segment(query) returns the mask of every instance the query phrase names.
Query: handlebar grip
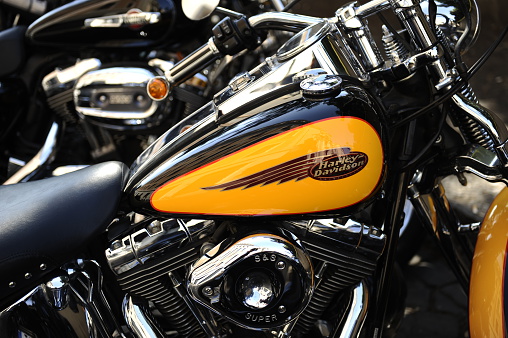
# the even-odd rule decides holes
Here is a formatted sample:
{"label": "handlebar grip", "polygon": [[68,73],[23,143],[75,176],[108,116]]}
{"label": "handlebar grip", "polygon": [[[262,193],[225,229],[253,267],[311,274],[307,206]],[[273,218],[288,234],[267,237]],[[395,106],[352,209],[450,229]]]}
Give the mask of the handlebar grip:
{"label": "handlebar grip", "polygon": [[46,0],[41,0],[37,1],[33,0],[0,0],[0,2],[23,11],[28,12],[35,15],[41,15],[45,13],[47,9],[48,5]]}
{"label": "handlebar grip", "polygon": [[215,45],[212,38],[205,44],[177,63],[174,67],[170,69],[169,74],[167,74],[168,81],[170,82],[172,87],[176,86],[191,77],[198,72],[222,56],[222,55]]}

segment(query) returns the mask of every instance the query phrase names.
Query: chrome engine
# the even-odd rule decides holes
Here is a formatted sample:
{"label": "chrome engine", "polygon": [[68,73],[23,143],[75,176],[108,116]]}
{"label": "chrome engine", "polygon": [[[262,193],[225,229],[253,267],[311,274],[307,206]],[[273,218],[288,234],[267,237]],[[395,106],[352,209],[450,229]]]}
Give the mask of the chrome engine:
{"label": "chrome engine", "polygon": [[48,98],[48,105],[68,122],[75,122],[79,117],[102,127],[115,130],[144,129],[158,125],[169,112],[167,103],[151,101],[146,92],[146,87],[148,80],[163,73],[158,67],[152,67],[148,65],[132,67],[108,67],[103,65],[99,59],[86,59],[79,61],[74,65],[64,69],[57,69],[46,76],[43,80],[43,87]]}
{"label": "chrome engine", "polygon": [[191,266],[187,280],[187,288],[193,299],[209,309],[220,314],[235,324],[250,329],[268,329],[286,324],[297,317],[305,308],[313,291],[313,271],[310,258],[303,248],[296,242],[291,242],[283,237],[266,233],[257,233],[245,237],[230,245],[225,250],[221,250],[222,243],[211,250]]}
{"label": "chrome engine", "polygon": [[[272,334],[296,332],[305,334],[316,328],[316,322],[321,326],[336,327],[350,315],[346,309],[351,306],[351,297],[367,298],[368,293],[363,281],[374,272],[377,260],[384,249],[385,237],[378,229],[349,219],[346,223],[331,219],[304,221],[289,221],[259,225],[236,224],[229,222],[217,224],[213,221],[172,219],[160,221],[151,219],[140,222],[132,233],[112,242],[105,255],[123,290],[131,297],[144,300],[143,311],[129,311],[124,313],[127,323],[152,322],[146,318],[134,322],[129,316],[145,313],[158,314],[151,330],[158,333],[165,323],[182,336],[222,336],[241,334],[242,330],[264,331]],[[351,321],[361,328],[364,317]],[[133,323],[131,328],[135,333],[140,331]],[[343,307],[338,311],[337,304]]]}

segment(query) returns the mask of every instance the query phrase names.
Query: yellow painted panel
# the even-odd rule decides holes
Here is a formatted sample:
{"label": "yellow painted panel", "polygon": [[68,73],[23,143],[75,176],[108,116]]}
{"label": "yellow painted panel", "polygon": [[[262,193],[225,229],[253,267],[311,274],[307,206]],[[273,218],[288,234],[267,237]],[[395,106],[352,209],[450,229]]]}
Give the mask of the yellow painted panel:
{"label": "yellow painted panel", "polygon": [[151,204],[157,210],[170,213],[206,214],[213,215],[274,215],[308,213],[331,210],[346,207],[357,203],[368,197],[377,187],[382,175],[383,167],[383,151],[381,141],[375,129],[364,120],[353,117],[335,117],[307,124],[267,139],[206,165],[166,183],[151,195]]}
{"label": "yellow painted panel", "polygon": [[505,264],[508,233],[508,191],[506,187],[494,200],[486,215],[479,234],[475,249],[470,282],[469,311],[470,331],[471,337],[504,337],[504,292]]}

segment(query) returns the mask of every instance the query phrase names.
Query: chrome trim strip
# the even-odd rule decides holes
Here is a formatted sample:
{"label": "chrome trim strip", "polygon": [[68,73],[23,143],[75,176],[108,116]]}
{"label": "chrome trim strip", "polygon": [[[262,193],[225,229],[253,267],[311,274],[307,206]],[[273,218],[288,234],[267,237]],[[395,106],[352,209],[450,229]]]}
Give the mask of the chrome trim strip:
{"label": "chrome trim strip", "polygon": [[373,0],[360,6],[356,8],[356,15],[357,15],[364,18],[375,14],[379,12],[387,9],[390,8],[390,4],[388,0]]}
{"label": "chrome trim strip", "polygon": [[125,295],[122,305],[122,311],[125,321],[130,329],[137,337],[152,338],[161,338],[166,337],[151,320],[148,316],[145,315],[145,309],[138,305],[133,303],[132,297]]}
{"label": "chrome trim strip", "polygon": [[43,79],[42,84],[43,88],[47,95],[51,95],[52,91],[62,88],[62,90],[70,89],[79,78],[86,73],[90,71],[99,69],[101,65],[101,60],[94,58],[89,58],[91,59],[86,59],[76,62],[76,64],[65,69],[56,69],[52,72],[46,75]]}
{"label": "chrome trim strip", "polygon": [[12,176],[3,183],[3,185],[7,185],[22,182],[26,182],[32,177],[46,164],[52,161],[54,156],[59,139],[60,133],[60,127],[57,122],[53,122],[52,126],[41,149],[28,163]]}
{"label": "chrome trim strip", "polygon": [[132,12],[124,14],[111,15],[107,16],[92,18],[85,19],[84,24],[85,27],[118,28],[116,27],[128,26],[147,25],[157,23],[161,20],[161,13],[157,12],[140,12]]}
{"label": "chrome trim strip", "polygon": [[154,101],[146,112],[141,112],[116,111],[109,111],[105,110],[101,111],[96,108],[89,108],[76,106],[76,110],[80,113],[87,116],[91,116],[105,118],[125,120],[132,119],[144,119],[149,117],[158,109],[158,104]]}
{"label": "chrome trim strip", "polygon": [[345,338],[350,337],[358,337],[364,324],[367,314],[369,299],[369,295],[368,288],[362,280],[351,292],[351,297],[346,314],[341,322],[340,329],[340,335],[332,335],[335,337]]}
{"label": "chrome trim strip", "polygon": [[249,18],[249,23],[252,27],[256,28],[265,29],[278,29],[298,32],[305,27],[313,25],[323,21],[323,19],[319,18],[301,15],[282,12],[266,12]]}

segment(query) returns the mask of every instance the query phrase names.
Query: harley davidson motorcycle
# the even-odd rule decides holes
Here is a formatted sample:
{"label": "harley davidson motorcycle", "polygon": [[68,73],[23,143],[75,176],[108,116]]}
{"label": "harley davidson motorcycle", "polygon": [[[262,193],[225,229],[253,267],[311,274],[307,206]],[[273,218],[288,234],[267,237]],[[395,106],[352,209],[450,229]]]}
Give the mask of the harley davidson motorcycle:
{"label": "harley davidson motorcycle", "polygon": [[[491,182],[507,182],[507,127],[491,112],[479,104],[467,82],[491,51],[469,69],[461,61],[461,53],[476,40],[478,11],[475,1],[461,2],[401,0],[374,0],[362,4],[352,3],[341,6],[330,19],[278,12],[264,13],[248,18],[236,15],[222,19],[212,30],[213,35],[205,44],[149,82],[146,92],[161,103],[175,87],[218,59],[258,47],[266,30],[282,30],[296,33],[271,56],[248,72],[238,74],[209,102],[167,131],[138,157],[131,167],[116,161],[105,162],[57,177],[0,187],[0,331],[4,336],[43,337],[239,337],[377,337],[394,335],[403,315],[403,281],[396,262],[399,233],[405,217],[404,206],[408,196],[422,225],[438,243],[464,291],[469,295],[469,320],[471,337],[505,335],[504,296],[508,212],[506,188],[496,197],[482,224],[461,224],[448,201],[440,179],[453,174],[463,181],[466,171]],[[381,42],[374,39],[366,18],[381,14],[384,24]],[[197,19],[208,13],[196,3],[188,15]]]}
{"label": "harley davidson motorcycle", "polygon": [[[3,112],[0,117],[0,183],[11,184],[56,175],[76,168],[107,160],[119,160],[129,164],[152,142],[170,127],[210,100],[214,93],[225,86],[228,80],[241,69],[246,70],[259,63],[264,53],[270,50],[268,42],[258,49],[254,55],[224,58],[173,89],[170,100],[155,102],[148,97],[145,88],[149,79],[162,75],[180,59],[205,42],[212,26],[213,19],[191,21],[183,13],[180,4],[170,0],[105,1],[101,0],[55,1],[16,1],[0,0],[0,47],[11,52],[2,54],[0,69],[0,102]],[[225,7],[253,14],[278,8],[276,0],[263,5],[257,0],[228,0],[222,2]],[[46,15],[39,16],[53,7]]]}

